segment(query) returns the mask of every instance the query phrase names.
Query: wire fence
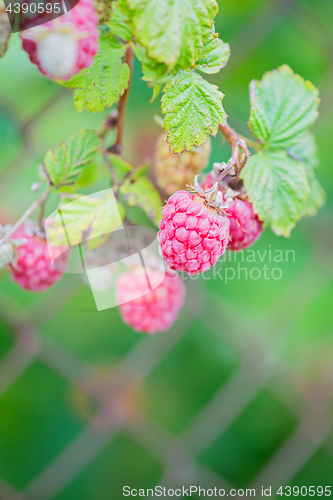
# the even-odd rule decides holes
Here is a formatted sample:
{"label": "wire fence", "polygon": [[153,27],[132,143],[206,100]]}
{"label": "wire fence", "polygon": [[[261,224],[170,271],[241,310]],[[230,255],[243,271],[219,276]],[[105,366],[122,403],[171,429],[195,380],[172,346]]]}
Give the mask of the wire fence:
{"label": "wire fence", "polygon": [[[279,292],[264,313],[256,316],[219,294],[202,281],[189,281],[187,304],[176,324],[167,334],[150,337],[140,337],[118,362],[103,370],[67,346],[44,333],[44,326],[81,292],[81,283],[72,277],[63,281],[50,296],[44,295],[30,305],[20,303],[14,295],[0,292],[0,315],[13,336],[15,342],[0,361],[0,399],[23,378],[35,363],[40,363],[52,370],[87,399],[82,404],[86,422],[78,432],[21,488],[14,487],[5,477],[0,478],[0,500],[50,500],[56,498],[106,450],[119,434],[126,436],[147,451],[162,466],[155,483],[170,488],[193,485],[209,488],[219,487],[228,490],[239,485],[221,472],[219,463],[206,452],[217,447],[221,456],[224,452],[221,439],[249,409],[263,391],[279,402],[292,418],[293,424],[288,432],[269,448],[261,465],[244,484],[244,488],[272,487],[275,493],[280,486],[292,484],[299,474],[321,449],[333,459],[332,419],[333,377],[332,351],[326,353],[328,360],[320,368],[316,377],[281,354],[285,341],[296,326],[306,318],[306,312],[315,307],[332,284],[331,248],[318,237],[311,245],[311,252],[291,278]],[[211,348],[228,349],[236,361],[234,368],[209,399],[196,410],[188,423],[177,433],[143,410],[140,393],[145,382],[180,344],[190,330],[199,326],[203,338],[214,339]],[[332,54],[333,40],[330,30],[305,2],[264,2],[231,42],[235,55],[234,65],[228,68],[230,75],[258,49],[286,18],[302,36],[315,37],[315,44],[327,54]],[[29,136],[35,123],[63,98],[64,92],[60,91],[20,127],[27,139],[18,155],[2,172],[1,186],[8,186],[23,168],[27,154],[33,154]],[[324,116],[332,107],[332,86],[328,85],[332,65],[323,82]],[[264,412],[258,425],[268,425],[271,415]],[[193,370],[193,387],[197,385],[201,372]],[[112,491],[107,498],[122,498],[122,491]],[[320,217],[316,231],[323,231],[326,221]]]}

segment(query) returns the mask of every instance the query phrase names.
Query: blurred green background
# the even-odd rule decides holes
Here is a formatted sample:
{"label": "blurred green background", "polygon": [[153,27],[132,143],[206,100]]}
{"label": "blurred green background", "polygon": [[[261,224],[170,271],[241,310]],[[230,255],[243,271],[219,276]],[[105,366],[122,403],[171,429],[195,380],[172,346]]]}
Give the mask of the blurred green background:
{"label": "blurred green background", "polygon": [[[215,270],[195,280],[187,279],[188,301],[171,331],[150,338],[137,334],[123,324],[116,309],[97,313],[91,292],[76,275],[68,275],[45,295],[34,295],[20,291],[3,270],[0,275],[0,500],[117,500],[122,498],[122,487],[151,488],[158,484],[172,487],[191,484],[206,487],[237,488],[254,487],[273,486],[273,493],[281,485],[327,486],[333,484],[333,443],[332,412],[333,390],[333,286],[332,282],[333,214],[332,136],[333,130],[333,0],[234,0],[221,3],[216,25],[222,39],[230,43],[232,54],[228,66],[210,81],[218,84],[225,95],[224,103],[230,125],[246,136],[249,111],[248,87],[250,80],[284,63],[319,87],[322,101],[320,117],[314,128],[320,151],[321,167],[317,174],[328,194],[328,202],[316,218],[301,221],[289,240],[273,235],[268,229],[256,245],[256,262],[230,261],[221,261]],[[19,37],[13,35],[8,53],[0,62],[0,222],[15,221],[37,196],[28,189],[37,178],[37,168],[47,150],[83,128],[99,128],[104,116],[76,113],[71,92],[42,77],[21,49]],[[152,116],[159,112],[159,103],[149,104],[151,92],[141,80],[140,66],[136,65],[126,124],[126,156],[138,163],[151,154],[158,130]],[[212,161],[227,160],[230,150],[219,136],[213,140]],[[242,271],[239,279],[225,280],[226,275],[238,277],[238,265],[249,270],[269,266],[268,279],[253,270],[253,280]],[[281,249],[284,261],[276,263],[269,255]]]}

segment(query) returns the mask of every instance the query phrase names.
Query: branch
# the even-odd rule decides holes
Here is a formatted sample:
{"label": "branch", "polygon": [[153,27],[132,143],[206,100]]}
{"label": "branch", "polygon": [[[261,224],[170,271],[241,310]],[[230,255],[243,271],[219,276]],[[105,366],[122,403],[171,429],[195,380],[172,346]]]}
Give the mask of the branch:
{"label": "branch", "polygon": [[230,163],[235,166],[237,171],[237,176],[236,178],[237,180],[241,171],[244,167],[250,155],[247,145],[245,140],[238,135],[234,130],[230,128],[228,124],[223,125],[219,125],[219,129],[231,147],[232,149],[232,154]]}
{"label": "branch", "polygon": [[[130,76],[128,86],[123,94],[120,98],[117,108],[112,111],[105,121],[102,129],[99,134],[102,140],[102,150],[103,156],[112,177],[113,187],[117,193],[119,183],[108,154],[110,152],[121,155],[123,148],[123,138],[126,106],[128,101],[133,71],[133,59],[134,55],[131,47],[128,47],[125,54],[125,61],[128,65],[130,69]],[[117,132],[115,144],[106,149],[104,142],[107,132],[115,128],[117,128]]]}
{"label": "branch", "polygon": [[133,70],[133,49],[130,47],[128,47],[125,54],[125,61],[128,65],[130,69],[130,77],[128,85],[124,93],[121,97],[119,101],[118,107],[117,128],[117,132],[116,141],[114,145],[108,151],[121,155],[123,148],[123,139],[125,120],[125,113],[129,95],[131,85]]}
{"label": "branch", "polygon": [[247,145],[248,146],[255,150],[255,151],[259,151],[261,148],[260,144],[257,142],[244,136],[241,134],[237,133],[238,137],[244,141]]}
{"label": "branch", "polygon": [[51,186],[49,184],[46,190],[43,195],[30,206],[24,213],[21,217],[11,228],[6,234],[0,241],[0,244],[5,242],[9,240],[11,236],[15,233],[17,229],[19,229],[35,210],[39,207],[43,207],[48,198],[49,195],[51,190]]}

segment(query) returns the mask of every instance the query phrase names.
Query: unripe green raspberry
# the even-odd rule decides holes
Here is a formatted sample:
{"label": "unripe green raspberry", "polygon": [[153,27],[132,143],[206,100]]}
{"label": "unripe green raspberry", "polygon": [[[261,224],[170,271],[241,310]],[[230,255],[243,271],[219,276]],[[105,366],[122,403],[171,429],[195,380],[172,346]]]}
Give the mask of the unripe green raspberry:
{"label": "unripe green raspberry", "polygon": [[100,26],[110,20],[112,7],[112,2],[109,0],[94,0],[94,2],[95,8],[99,22]]}
{"label": "unripe green raspberry", "polygon": [[194,176],[198,174],[208,165],[211,149],[211,145],[209,137],[205,145],[194,148],[190,151],[182,153],[176,154],[169,149],[169,145],[166,141],[168,134],[164,132],[159,135],[156,142],[154,160],[154,171],[157,184],[162,189],[169,195],[174,193],[179,190],[186,188],[186,184],[192,184]]}

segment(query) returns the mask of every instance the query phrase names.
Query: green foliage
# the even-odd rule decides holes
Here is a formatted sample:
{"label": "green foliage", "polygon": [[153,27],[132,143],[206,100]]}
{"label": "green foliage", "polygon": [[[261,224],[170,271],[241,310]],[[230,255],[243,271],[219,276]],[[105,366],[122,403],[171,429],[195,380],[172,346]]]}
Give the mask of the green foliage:
{"label": "green foliage", "polygon": [[225,43],[219,38],[217,32],[216,34],[214,25],[209,36],[202,50],[200,59],[196,62],[196,68],[202,72],[210,74],[218,73],[228,62],[230,55],[230,48],[229,44]]}
{"label": "green foliage", "polygon": [[158,225],[161,217],[161,210],[163,203],[158,192],[155,187],[146,176],[149,165],[144,164],[136,169],[131,176],[127,177],[124,183],[120,187],[120,192],[129,206],[137,206],[143,209],[155,224]]}
{"label": "green foliage", "polygon": [[310,189],[305,168],[302,162],[290,157],[285,151],[279,150],[273,150],[269,151],[263,151],[250,157],[246,166],[242,172],[242,178],[248,194],[255,211],[258,215],[265,223],[265,225],[270,225],[273,231],[278,235],[288,236],[298,220],[302,217],[304,209],[305,203],[309,195]]}
{"label": "green foliage", "polygon": [[143,75],[142,79],[147,82],[149,86],[153,86],[160,85],[167,83],[172,77],[168,70],[168,68],[164,63],[159,63],[155,60],[147,56],[147,51],[144,47],[136,46],[134,48],[134,52],[139,61],[142,63],[142,69]]}
{"label": "green foliage", "polygon": [[[134,50],[135,54],[142,64],[143,80],[147,82],[149,86],[154,87],[154,99],[160,91],[163,85],[170,83],[179,70],[178,66],[170,69],[166,64],[161,63],[149,56],[146,48],[141,46],[135,45]],[[217,73],[227,64],[230,54],[230,47],[219,39],[215,31],[215,27],[213,26],[206,42],[201,51],[200,57],[196,63],[196,68],[202,72],[210,74]]]}
{"label": "green foliage", "polygon": [[127,87],[130,75],[130,69],[128,65],[122,62],[126,47],[122,44],[112,35],[108,32],[107,36],[101,35],[99,52],[95,57],[91,66],[83,70],[68,81],[63,83],[69,88],[76,89],[74,95],[75,106],[78,111],[86,109],[91,112],[97,112],[101,113],[105,107],[109,107],[116,103]]}
{"label": "green foliage", "polygon": [[318,90],[308,81],[293,73],[289,66],[283,65],[276,70],[266,73],[260,81],[252,81],[250,87],[251,114],[249,124],[250,129],[254,135],[265,147],[285,149],[297,143],[309,129],[318,116],[318,109],[319,103]]}
{"label": "green foliage", "polygon": [[326,200],[326,194],[316,177],[315,170],[319,165],[319,161],[317,147],[314,135],[311,133],[307,133],[305,137],[297,144],[289,150],[294,154],[304,163],[310,187],[310,192],[305,204],[303,215],[306,216],[312,216],[316,215],[318,211],[324,204]]}
{"label": "green foliage", "polygon": [[162,99],[162,112],[166,114],[164,124],[165,129],[169,131],[168,140],[170,147],[176,154],[190,149],[194,146],[201,145],[207,141],[208,133],[216,135],[219,124],[226,123],[226,115],[224,111],[222,103],[223,95],[216,86],[209,83],[192,70],[185,70],[178,73],[171,83],[166,86],[164,90],[165,94]]}
{"label": "green foliage", "polygon": [[121,181],[125,178],[126,175],[134,169],[134,166],[129,162],[122,157],[118,155],[111,153],[110,152],[109,157],[109,158],[118,180]]}
{"label": "green foliage", "polygon": [[319,101],[318,91],[309,81],[305,81],[285,65],[264,75],[261,81],[252,81],[250,87],[251,113],[249,123],[249,128],[262,145],[263,151],[251,157],[242,173],[247,192],[257,214],[278,235],[289,236],[291,231],[301,217],[315,215],[325,201],[325,193],[315,176],[315,169],[318,164],[318,160],[315,140],[309,129],[317,117]]}
{"label": "green foliage", "polygon": [[101,174],[101,168],[99,162],[102,156],[96,155],[96,160],[98,157],[98,161],[95,161],[88,165],[83,169],[82,173],[78,179],[74,186],[75,189],[79,189],[82,187],[87,187],[91,185],[96,183],[99,179]]}
{"label": "green foliage", "polygon": [[131,15],[135,30],[136,39],[139,44],[146,48],[149,56],[159,62],[165,64],[170,68],[177,67],[183,69],[193,66],[200,57],[203,45],[208,37],[213,20],[218,10],[218,6],[216,0],[165,0],[127,0],[126,2],[122,1],[122,10],[126,9],[127,15],[132,11]]}
{"label": "green foliage", "polygon": [[119,10],[119,6],[117,2],[113,2],[112,7],[111,19],[107,23],[107,25],[110,29],[111,33],[120,38],[126,41],[131,41],[134,35],[134,33],[130,26],[126,21],[126,16]]}
{"label": "green foliage", "polygon": [[[95,248],[103,243],[108,237],[110,232],[119,229],[121,222],[120,218],[124,217],[124,208],[119,204],[115,205],[115,200],[113,194],[107,191],[105,195],[100,197],[95,195],[78,197],[74,200],[66,200],[72,203],[66,203],[64,208],[59,208],[62,217],[55,217],[47,228],[48,238],[54,246],[67,245],[67,238],[63,228],[64,223],[71,246],[74,246],[86,242],[87,247],[91,249]],[[96,238],[95,242],[89,240]]]}
{"label": "green foliage", "polygon": [[49,179],[52,184],[57,188],[73,184],[81,177],[85,168],[90,166],[94,161],[101,146],[101,141],[94,130],[83,130],[71,137],[66,141],[61,143],[53,150],[47,151],[43,165]]}

